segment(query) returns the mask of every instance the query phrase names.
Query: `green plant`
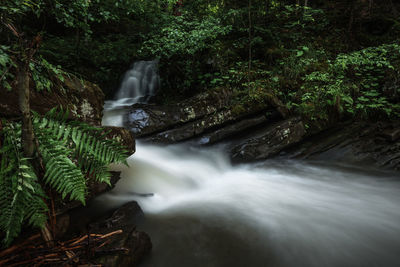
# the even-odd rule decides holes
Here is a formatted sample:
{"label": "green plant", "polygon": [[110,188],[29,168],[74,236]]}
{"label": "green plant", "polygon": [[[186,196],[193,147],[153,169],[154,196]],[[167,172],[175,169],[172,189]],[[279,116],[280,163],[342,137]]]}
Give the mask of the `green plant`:
{"label": "green plant", "polygon": [[[346,54],[339,54],[334,61],[327,60],[322,64],[317,61],[313,62],[314,67],[309,67],[307,72],[307,63],[302,76],[302,84],[299,91],[295,95],[293,99],[293,105],[298,112],[312,119],[328,119],[332,113],[345,114],[364,117],[379,116],[384,115],[388,117],[399,116],[399,105],[392,101],[386,96],[384,91],[385,77],[395,70],[393,63],[400,59],[400,46],[396,44],[377,46]],[[317,66],[327,66],[317,70]],[[390,95],[397,95],[393,91]]]}
{"label": "green plant", "polygon": [[[47,218],[46,191],[49,187],[60,194],[64,200],[68,195],[70,200],[77,200],[84,204],[87,193],[87,178],[110,184],[110,174],[108,170],[108,164],[115,162],[125,163],[127,153],[119,143],[105,138],[106,133],[101,129],[76,121],[67,121],[67,113],[59,112],[54,109],[42,117],[34,112],[33,119],[33,125],[36,141],[36,147],[35,162],[23,156],[23,148],[21,142],[21,122],[4,122],[1,134],[3,141],[1,149],[0,182],[0,229],[5,232],[4,244],[8,245],[20,232],[24,222],[36,227],[44,227]],[[43,173],[43,177],[35,174],[39,171]]]}
{"label": "green plant", "polygon": [[10,80],[14,78],[15,77],[12,72],[11,70],[17,66],[15,64],[8,53],[9,47],[5,46],[0,46],[0,67],[1,65],[0,72],[0,82],[2,86],[8,90],[11,90]]}
{"label": "green plant", "polygon": [[62,82],[64,82],[64,75],[67,76],[69,75],[59,67],[61,66],[55,66],[51,64],[46,60],[40,56],[37,60],[31,61],[29,65],[32,77],[34,81],[36,86],[36,90],[39,91],[46,89],[49,92],[53,86],[53,81],[51,80],[57,79]]}

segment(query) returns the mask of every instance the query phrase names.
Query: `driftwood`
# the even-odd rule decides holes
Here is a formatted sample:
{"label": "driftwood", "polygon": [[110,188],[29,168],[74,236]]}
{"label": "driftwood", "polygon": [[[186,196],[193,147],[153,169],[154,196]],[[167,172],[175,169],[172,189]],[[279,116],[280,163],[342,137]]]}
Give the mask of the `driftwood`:
{"label": "driftwood", "polygon": [[123,230],[117,230],[112,232],[104,234],[88,234],[63,242],[56,242],[54,246],[50,248],[43,243],[38,243],[38,240],[41,234],[37,234],[30,237],[23,242],[15,245],[0,252],[0,266],[14,267],[19,266],[69,266],[69,264],[73,264],[75,266],[102,266],[100,265],[93,265],[87,260],[94,256],[118,253],[126,253],[130,250],[126,248],[120,248],[102,249],[105,245],[111,242],[111,237],[115,235],[122,234]]}

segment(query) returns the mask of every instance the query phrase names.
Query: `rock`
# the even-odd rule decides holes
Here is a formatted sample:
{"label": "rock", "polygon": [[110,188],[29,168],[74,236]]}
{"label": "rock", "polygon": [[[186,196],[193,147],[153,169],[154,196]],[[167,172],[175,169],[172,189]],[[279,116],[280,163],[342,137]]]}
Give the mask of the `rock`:
{"label": "rock", "polygon": [[[82,80],[71,74],[65,76],[63,82],[55,78],[56,81],[51,91],[43,90],[39,92],[35,89],[32,80],[30,84],[31,89],[30,94],[31,108],[40,114],[44,114],[53,108],[61,106],[65,109],[70,109],[70,119],[80,120],[95,126],[101,126],[102,113],[104,102],[104,95],[101,89],[95,84]],[[20,117],[20,112],[18,106],[18,94],[15,87],[10,91],[0,87],[0,117],[9,118],[16,118]],[[135,153],[135,140],[132,134],[126,129],[115,127],[104,127],[109,133],[107,137],[116,139],[123,142],[130,154]],[[88,181],[88,190],[87,201],[98,195],[110,190],[120,178],[119,174],[114,173],[111,180],[111,187],[106,184],[92,181]],[[62,214],[81,205],[81,203],[76,201],[62,200],[60,196],[55,196],[55,209],[57,214]]]}
{"label": "rock", "polygon": [[128,130],[120,127],[106,126],[103,127],[106,131],[110,131],[110,133],[105,137],[112,139],[114,139],[120,142],[125,146],[128,151],[128,155],[134,154],[136,150],[136,146],[135,145],[136,143],[132,133]]}
{"label": "rock", "polygon": [[[168,144],[183,141],[192,138],[212,130],[218,129],[228,124],[252,115],[256,115],[263,111],[265,107],[259,106],[260,107],[254,106],[254,108],[244,109],[237,113],[233,113],[231,109],[225,109],[211,115],[195,121],[187,123],[179,127],[175,128],[171,130],[165,131],[144,140],[154,143],[164,143]],[[233,136],[234,131],[230,132]],[[237,132],[241,132],[239,128]]]}
{"label": "rock", "polygon": [[265,159],[278,154],[282,150],[295,144],[302,140],[306,133],[303,123],[300,118],[296,117],[297,118],[291,118],[277,123],[268,128],[257,137],[249,139],[231,149],[231,157],[234,162],[245,162]]}
{"label": "rock", "polygon": [[400,137],[400,128],[396,128],[398,129],[389,129],[384,131],[382,135],[388,140],[393,142],[398,140]]}
{"label": "rock", "polygon": [[377,123],[347,122],[338,125],[328,130],[312,136],[297,146],[286,151],[287,155],[291,158],[328,161],[336,163],[341,163],[379,168],[384,168],[392,170],[400,170],[400,141],[397,137],[397,131],[400,127],[400,122],[381,122]]}
{"label": "rock", "polygon": [[197,95],[181,103],[174,105],[161,106],[137,104],[133,105],[128,113],[125,126],[134,133],[136,137],[141,137],[160,132],[174,127],[190,121],[197,120],[207,115],[214,113],[227,105],[230,98],[230,91],[221,89],[216,91],[207,92]]}
{"label": "rock", "polygon": [[245,131],[261,125],[267,123],[272,122],[278,118],[276,117],[281,117],[275,112],[265,112],[267,113],[252,118],[240,120],[241,121],[226,126],[210,133],[204,135],[199,139],[198,143],[201,145],[207,145],[216,143],[220,141],[226,140],[227,138],[232,137],[241,133]]}
{"label": "rock", "polygon": [[136,224],[139,219],[143,217],[143,213],[139,206],[136,202],[129,202],[115,211],[111,217],[103,221],[96,223],[90,224],[90,232],[95,233],[105,234],[122,229],[122,234],[114,235],[109,239],[110,241],[103,248],[102,246],[103,251],[109,251],[118,248],[128,249],[122,253],[105,254],[95,259],[96,262],[105,266],[137,266],[140,261],[151,251],[152,245],[149,236],[145,233],[136,230]]}
{"label": "rock", "polygon": [[[82,80],[71,74],[69,76],[65,76],[64,82],[54,86],[51,91],[43,90],[39,92],[33,88],[33,84],[31,80],[31,95],[30,97],[31,109],[41,114],[44,114],[54,107],[61,106],[65,109],[70,109],[70,118],[84,121],[92,125],[100,126],[101,122],[104,99],[104,95],[101,89],[95,84]],[[20,115],[18,104],[18,94],[16,89],[9,91],[3,88],[0,88],[0,117],[11,118],[19,117]]]}

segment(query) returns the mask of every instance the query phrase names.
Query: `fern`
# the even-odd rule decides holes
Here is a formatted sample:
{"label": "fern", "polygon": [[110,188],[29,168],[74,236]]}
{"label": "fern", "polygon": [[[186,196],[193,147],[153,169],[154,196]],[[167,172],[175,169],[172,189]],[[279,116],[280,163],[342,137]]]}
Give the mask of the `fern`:
{"label": "fern", "polygon": [[31,165],[28,160],[22,156],[21,142],[20,138],[21,134],[21,129],[20,124],[9,124],[3,130],[3,134],[4,144],[0,151],[2,155],[1,159],[0,174],[0,229],[5,232],[4,245],[9,245],[13,239],[19,235],[23,223],[26,219],[31,226],[42,227],[46,221],[46,215],[47,207],[43,199],[45,195],[40,185]]}
{"label": "fern", "polygon": [[37,143],[37,156],[42,159],[44,167],[44,177],[39,181],[29,159],[23,158],[21,143],[21,123],[6,123],[1,133],[4,140],[3,146],[0,150],[1,155],[0,168],[0,229],[6,234],[4,242],[7,246],[20,232],[22,225],[26,221],[31,225],[37,227],[43,227],[47,219],[47,207],[44,201],[46,197],[42,185],[46,185],[58,192],[64,200],[68,195],[70,200],[77,200],[84,204],[88,189],[87,184],[88,178],[92,178],[96,181],[110,184],[110,174],[108,168],[109,163],[126,163],[127,151],[116,141],[106,139],[107,132],[82,122],[68,121],[68,113],[54,109],[42,117],[36,113],[33,114],[33,126]]}

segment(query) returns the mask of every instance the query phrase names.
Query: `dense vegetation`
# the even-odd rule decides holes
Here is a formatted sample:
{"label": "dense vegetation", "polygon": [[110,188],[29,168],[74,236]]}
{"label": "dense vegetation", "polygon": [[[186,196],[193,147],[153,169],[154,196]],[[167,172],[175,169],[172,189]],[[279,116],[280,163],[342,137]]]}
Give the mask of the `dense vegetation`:
{"label": "dense vegetation", "polygon": [[37,155],[34,159],[39,159],[40,163],[32,161],[24,155],[21,137],[22,126],[20,122],[8,122],[3,126],[2,135],[4,142],[0,151],[5,156],[1,156],[0,175],[0,229],[6,234],[4,240],[5,245],[9,245],[13,239],[19,235],[23,223],[27,222],[33,226],[43,228],[47,222],[48,203],[55,201],[46,195],[45,191],[49,189],[53,190],[61,195],[63,199],[69,196],[70,200],[77,200],[84,204],[87,193],[87,177],[96,181],[110,184],[110,174],[108,170],[108,165],[113,162],[125,162],[127,155],[118,142],[104,138],[105,134],[102,130],[77,121],[67,122],[68,113],[58,112],[54,109],[43,117],[33,114],[33,125],[35,136],[37,140]]}
{"label": "dense vegetation", "polygon": [[[110,184],[111,175],[108,170],[110,163],[124,163],[128,154],[119,142],[105,138],[108,132],[81,122],[68,120],[68,112],[57,112],[56,107],[42,117],[30,109],[31,79],[36,91],[45,89],[52,91],[55,80],[63,81],[69,74],[45,60],[38,51],[42,40],[41,33],[36,29],[25,26],[27,15],[36,15],[38,19],[45,12],[49,12],[45,2],[19,1],[4,1],[0,7],[3,38],[0,50],[1,80],[2,90],[17,90],[20,118],[0,119],[0,236],[3,240],[3,245],[8,246],[19,235],[23,226],[28,225],[40,228],[45,241],[50,245],[55,237],[55,192],[63,199],[77,200],[84,204],[88,193],[87,185],[91,180]],[[57,6],[52,15],[61,15],[66,26],[69,22],[67,12],[56,12]],[[79,4],[76,8],[82,8]]]}
{"label": "dense vegetation", "polygon": [[[392,1],[355,0],[317,1],[207,1],[203,0],[191,1],[166,0],[162,1],[113,1],[105,0],[45,1],[12,0],[6,2],[2,9],[3,25],[9,17],[18,24],[16,28],[34,40],[35,36],[41,38],[37,60],[33,62],[40,67],[31,66],[34,72],[33,78],[38,81],[40,88],[49,87],[51,83],[40,75],[47,71],[57,72],[56,65],[100,84],[111,98],[122,75],[132,62],[141,59],[159,59],[162,82],[161,101],[174,101],[201,91],[227,85],[235,91],[240,102],[253,101],[264,101],[264,95],[275,94],[294,112],[312,118],[320,117],[326,119],[331,116],[355,116],[360,117],[398,115],[398,67],[400,54],[398,45],[400,29],[399,12],[400,5]],[[13,64],[7,56],[7,49],[13,49],[3,26],[0,62],[7,70]],[[11,87],[3,76],[4,87]],[[10,71],[2,75],[12,76]]]}
{"label": "dense vegetation", "polygon": [[[145,1],[141,0],[3,0],[0,5],[0,90],[15,90],[18,84],[27,84],[32,79],[37,90],[51,90],[56,80],[61,80],[70,72],[101,85],[107,95],[111,98],[122,75],[132,62],[143,59],[159,59],[162,87],[158,102],[173,102],[205,90],[214,90],[219,87],[226,87],[233,91],[237,105],[250,105],[255,102],[266,103],[271,96],[277,97],[293,114],[299,114],[309,121],[335,121],[345,118],[368,119],[391,119],[400,117],[400,4],[390,0],[337,0],[333,1],[255,0],[242,1],[234,0],[197,0],[193,1],[171,0]],[[19,226],[27,218],[33,225],[43,225],[43,217],[35,217],[47,208],[38,200],[44,196],[37,183],[37,178],[28,162],[34,152],[25,150],[30,128],[43,137],[40,148],[43,160],[51,153],[56,153],[68,168],[83,168],[83,173],[94,173],[86,169],[99,165],[79,166],[79,156],[97,155],[93,139],[82,147],[73,135],[71,143],[65,142],[66,133],[44,131],[42,118],[35,117],[32,126],[29,107],[23,113],[22,122],[6,122],[3,132],[5,143],[1,153],[12,152],[13,159],[2,157],[2,177],[18,177],[27,178],[32,183],[12,184],[14,193],[22,188],[24,193],[35,192],[30,195],[21,195],[22,207],[35,196],[37,205],[20,213],[8,215],[11,211],[9,204],[0,203],[1,210],[8,210],[0,219],[2,229],[7,232],[6,243],[10,241],[19,231],[9,233],[10,219],[16,216]],[[61,185],[55,178],[45,174],[44,182],[54,186],[60,192],[82,201],[85,189],[81,183],[79,194]],[[70,152],[64,157],[54,149],[65,150],[67,146]],[[78,157],[76,167],[68,160],[73,155]],[[53,161],[48,157],[48,172],[52,171]],[[111,157],[101,163],[122,159]],[[12,205],[16,205],[20,198],[14,198]],[[8,183],[13,181],[3,179],[0,184]],[[80,180],[82,173],[74,171]],[[64,131],[70,127],[63,124]],[[47,135],[56,136],[48,140]]]}

